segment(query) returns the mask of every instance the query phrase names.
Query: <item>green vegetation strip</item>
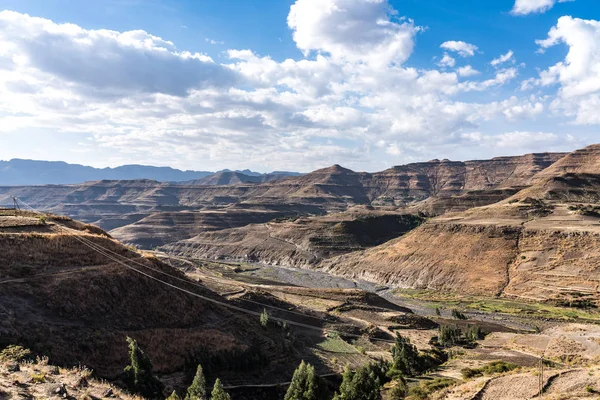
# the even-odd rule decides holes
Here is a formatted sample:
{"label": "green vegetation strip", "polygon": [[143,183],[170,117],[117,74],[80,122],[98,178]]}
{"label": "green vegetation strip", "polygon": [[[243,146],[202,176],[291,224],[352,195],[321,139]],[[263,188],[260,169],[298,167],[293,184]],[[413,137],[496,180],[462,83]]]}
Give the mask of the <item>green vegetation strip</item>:
{"label": "green vegetation strip", "polygon": [[600,313],[595,309],[582,309],[578,308],[557,306],[549,303],[541,303],[527,302],[496,298],[491,298],[469,295],[463,295],[451,293],[443,293],[436,291],[408,289],[396,289],[394,293],[397,297],[425,302],[427,308],[460,308],[466,311],[479,311],[493,313],[500,313],[514,315],[565,320],[580,319],[597,322],[600,322]]}
{"label": "green vegetation strip", "polygon": [[343,340],[339,338],[328,338],[320,343],[316,345],[319,349],[329,352],[333,353],[346,354],[357,354],[358,350],[353,346],[347,343]]}

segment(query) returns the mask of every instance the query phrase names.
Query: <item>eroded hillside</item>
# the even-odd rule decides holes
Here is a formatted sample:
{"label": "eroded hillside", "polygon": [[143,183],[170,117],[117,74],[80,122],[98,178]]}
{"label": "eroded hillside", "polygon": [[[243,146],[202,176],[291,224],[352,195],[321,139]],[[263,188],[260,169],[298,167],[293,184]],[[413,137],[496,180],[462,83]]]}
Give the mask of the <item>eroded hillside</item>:
{"label": "eroded hillside", "polygon": [[[110,230],[138,223],[153,232],[152,236],[161,236],[160,231],[168,228],[175,232],[173,241],[192,237],[195,232],[184,225],[161,223],[167,221],[189,220],[189,214],[178,217],[175,212],[213,213],[215,209],[234,208],[253,213],[252,207],[272,208],[275,212],[284,205],[294,210],[284,216],[320,214],[343,211],[355,205],[364,205],[404,207],[428,199],[428,203],[416,206],[419,210],[440,214],[448,210],[462,210],[499,201],[530,185],[533,176],[563,156],[558,153],[543,153],[514,157],[501,157],[490,160],[459,162],[433,160],[429,162],[409,164],[374,173],[355,172],[336,165],[299,176],[285,177],[281,174],[265,175],[259,178],[243,176],[233,172],[224,172],[199,181],[177,184],[146,180],[124,181],[100,181],[71,185],[21,186],[0,187],[0,204],[11,204],[14,196],[37,208],[72,217]],[[114,231],[115,236],[135,244],[138,235],[147,236],[137,225],[122,231]],[[227,228],[259,222],[251,217],[240,225],[221,226]],[[147,238],[141,237],[138,244],[147,243]],[[155,214],[168,213],[164,218]],[[152,245],[164,243],[162,239]]]}
{"label": "eroded hillside", "polygon": [[299,217],[276,220],[260,224],[252,224],[242,227],[201,233],[191,239],[174,242],[162,248],[167,252],[188,257],[218,259],[234,259],[282,266],[301,267],[313,266],[323,259],[377,245],[412,230],[425,220],[421,215],[403,214],[393,211],[376,210],[363,207],[356,207],[342,213],[335,213],[317,217]]}
{"label": "eroded hillside", "polygon": [[[600,192],[600,185],[596,184],[599,175],[600,146],[592,146],[571,154],[535,177],[532,186],[497,204],[475,208],[459,213],[452,213],[433,219],[406,235],[374,248],[341,256],[324,262],[321,267],[330,272],[407,288],[421,288],[452,291],[461,291],[474,294],[511,296],[532,300],[571,300],[597,302],[600,277],[600,216],[597,204],[588,202],[596,199]],[[583,187],[580,183],[583,179],[588,184]]]}
{"label": "eroded hillside", "polygon": [[[191,356],[203,354],[235,354],[239,357],[269,353],[269,363],[253,366],[245,378],[266,381],[278,377],[273,371],[287,371],[298,361],[277,330],[264,330],[256,317],[237,312],[221,305],[228,302],[214,292],[187,279],[184,274],[153,257],[147,257],[120,244],[98,228],[80,223],[65,217],[49,216],[5,210],[0,213],[0,289],[0,347],[15,343],[29,348],[36,354],[47,355],[54,364],[69,366],[85,365],[104,378],[117,378],[128,363],[126,336],[134,337],[148,352],[158,373],[165,374],[183,370]],[[223,377],[241,371],[222,371]],[[195,295],[176,290],[173,286],[180,287]]]}

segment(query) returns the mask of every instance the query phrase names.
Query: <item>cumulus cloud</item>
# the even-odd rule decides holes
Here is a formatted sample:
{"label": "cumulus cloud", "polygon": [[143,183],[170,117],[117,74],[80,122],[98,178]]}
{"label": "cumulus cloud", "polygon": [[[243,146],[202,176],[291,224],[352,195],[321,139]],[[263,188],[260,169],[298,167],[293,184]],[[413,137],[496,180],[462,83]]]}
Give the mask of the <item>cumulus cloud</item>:
{"label": "cumulus cloud", "polygon": [[420,30],[412,22],[398,19],[386,0],[298,0],[291,6],[287,24],[293,31],[293,38],[298,48],[307,55],[312,51],[330,54],[332,59],[336,61],[364,62],[374,66],[385,66],[391,64],[402,64],[411,55],[414,45],[414,35]]}
{"label": "cumulus cloud", "polygon": [[500,151],[512,154],[516,152],[539,152],[541,148],[545,151],[563,151],[568,148],[581,146],[583,144],[570,134],[559,134],[547,132],[515,131],[496,134],[484,134],[480,132],[473,132],[462,134],[461,138],[464,142],[490,149],[499,149]]}
{"label": "cumulus cloud", "polygon": [[552,104],[553,110],[576,116],[576,122],[582,124],[595,124],[600,123],[600,118],[597,107],[600,103],[600,21],[579,19],[568,16],[560,18],[555,26],[551,28],[546,39],[537,41],[541,48],[544,49],[561,44],[567,45],[569,50],[564,60],[559,62],[545,70],[540,71],[539,78],[534,78],[524,81],[521,89],[527,89],[533,86],[543,86],[560,85],[559,96]]}
{"label": "cumulus cloud", "polygon": [[442,58],[439,62],[438,65],[442,67],[452,67],[456,64],[456,60],[448,54],[446,53],[445,52]]}
{"label": "cumulus cloud", "polygon": [[115,31],[103,30],[86,30],[72,24],[57,24],[49,20],[9,11],[1,11],[0,16],[0,41],[9,44],[7,54],[22,69],[31,69],[43,74],[50,74],[66,82],[85,85],[99,92],[118,94],[130,92],[164,93],[183,96],[189,89],[217,86],[231,86],[237,77],[228,69],[214,63],[210,57],[202,54],[179,51],[173,43],[139,30],[120,33]]}
{"label": "cumulus cloud", "polygon": [[470,65],[466,65],[466,66],[458,68],[457,73],[462,77],[468,77],[475,76],[480,74],[480,72],[476,70]]}
{"label": "cumulus cloud", "polygon": [[478,47],[472,44],[467,43],[463,41],[447,41],[442,43],[440,47],[447,50],[456,52],[463,57],[473,56],[478,49]]}
{"label": "cumulus cloud", "polygon": [[501,64],[505,63],[509,61],[515,62],[513,50],[509,50],[507,53],[502,55],[497,58],[493,59],[490,63],[491,65],[495,67]]}
{"label": "cumulus cloud", "polygon": [[552,8],[557,2],[560,3],[572,1],[575,0],[516,0],[512,10],[510,11],[514,15],[525,15],[533,13],[542,13]]}
{"label": "cumulus cloud", "polygon": [[[335,161],[356,169],[380,169],[397,162],[436,157],[466,142],[478,146],[461,135],[481,130],[483,125],[512,124],[522,120],[533,119],[541,112],[559,107],[542,98],[502,97],[500,89],[518,76],[517,68],[498,68],[484,74],[469,66],[448,70],[457,65],[451,51],[465,57],[478,50],[474,46],[448,44],[444,68],[415,68],[407,65],[419,28],[383,0],[297,0],[290,10],[288,22],[297,46],[307,56],[296,59],[277,60],[249,49],[229,49],[219,63],[204,54],[186,52],[167,40],[143,31],[120,32],[90,29],[11,12],[0,12],[0,135],[22,135],[33,130],[48,132],[48,136],[71,135],[78,138],[72,148],[98,159],[97,153],[109,154],[114,163],[162,163],[178,167],[215,170],[225,168],[291,169],[307,171]],[[590,115],[598,103],[588,96],[587,109]],[[543,46],[563,41],[560,34]],[[561,74],[546,72],[557,83]]]}

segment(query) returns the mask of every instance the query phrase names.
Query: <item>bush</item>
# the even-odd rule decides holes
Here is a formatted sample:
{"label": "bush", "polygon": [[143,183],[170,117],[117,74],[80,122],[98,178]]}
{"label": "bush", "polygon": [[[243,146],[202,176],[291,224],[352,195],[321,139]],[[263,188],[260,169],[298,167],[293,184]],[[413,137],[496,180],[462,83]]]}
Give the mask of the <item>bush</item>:
{"label": "bush", "polygon": [[419,386],[414,386],[409,389],[408,394],[409,395],[407,399],[414,400],[424,400],[429,399],[429,396],[433,393],[439,391],[455,384],[456,380],[448,378],[437,378],[430,381],[422,381]]}
{"label": "bush", "polygon": [[464,368],[462,369],[461,370],[461,374],[464,380],[469,379],[476,377],[482,376],[483,374],[481,370],[480,369]]}
{"label": "bush", "polygon": [[519,366],[513,363],[502,361],[494,361],[482,367],[474,369],[469,368],[465,368],[460,371],[464,379],[468,379],[485,375],[491,375],[499,373],[503,373],[511,371],[519,367]]}
{"label": "bush", "polygon": [[9,361],[20,362],[31,360],[33,357],[31,351],[21,346],[15,345],[10,345],[3,349],[0,353],[0,362],[5,362]]}
{"label": "bush", "polygon": [[451,313],[453,318],[461,320],[466,320],[469,318],[457,309],[452,309]]}
{"label": "bush", "polygon": [[391,400],[401,400],[405,399],[407,392],[407,387],[405,382],[402,378],[395,381],[395,385],[388,393],[388,399]]}
{"label": "bush", "polygon": [[40,373],[35,374],[31,374],[31,382],[37,384],[45,383],[46,381],[46,376],[45,374],[40,372]]}

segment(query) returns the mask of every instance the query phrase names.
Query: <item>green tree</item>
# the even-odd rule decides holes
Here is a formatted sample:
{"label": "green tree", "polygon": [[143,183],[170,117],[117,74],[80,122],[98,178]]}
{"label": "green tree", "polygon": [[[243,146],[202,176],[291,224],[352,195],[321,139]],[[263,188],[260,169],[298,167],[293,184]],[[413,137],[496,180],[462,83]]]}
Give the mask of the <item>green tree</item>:
{"label": "green tree", "polygon": [[269,316],[265,308],[263,311],[260,316],[260,324],[264,327],[266,328],[268,326],[269,320]]}
{"label": "green tree", "polygon": [[392,366],[390,372],[391,376],[397,377],[398,376],[414,376],[422,371],[422,362],[416,346],[411,343],[409,338],[406,338],[397,333],[394,346],[392,348]]}
{"label": "green tree", "polygon": [[198,365],[196,373],[191,385],[188,387],[186,396],[184,400],[208,400],[206,385],[206,380],[203,371],[202,366]]}
{"label": "green tree", "polygon": [[129,349],[130,364],[124,369],[125,379],[129,387],[132,392],[138,393],[147,398],[155,398],[162,397],[164,386],[160,380],[153,374],[153,366],[150,359],[138,345],[136,340],[128,337],[126,339],[128,343]]}
{"label": "green tree", "polygon": [[181,400],[181,399],[177,393],[175,392],[177,391],[173,391],[169,397],[168,396],[166,400]]}
{"label": "green tree", "polygon": [[388,399],[391,400],[404,400],[406,396],[407,392],[407,387],[405,382],[402,378],[395,381],[395,386],[392,387],[388,393]]}
{"label": "green tree", "polygon": [[229,400],[231,399],[229,395],[224,390],[221,382],[219,378],[217,378],[213,387],[213,389],[211,395],[211,400]]}
{"label": "green tree", "polygon": [[284,398],[284,400],[324,400],[328,397],[324,386],[317,375],[313,366],[303,361],[295,371],[292,380],[292,381]]}
{"label": "green tree", "polygon": [[380,392],[381,386],[380,382],[375,373],[371,365],[360,367],[354,374],[347,365],[343,375],[343,380],[338,393],[334,396],[334,400],[381,400],[381,394]]}

